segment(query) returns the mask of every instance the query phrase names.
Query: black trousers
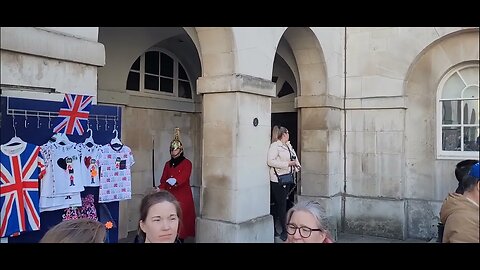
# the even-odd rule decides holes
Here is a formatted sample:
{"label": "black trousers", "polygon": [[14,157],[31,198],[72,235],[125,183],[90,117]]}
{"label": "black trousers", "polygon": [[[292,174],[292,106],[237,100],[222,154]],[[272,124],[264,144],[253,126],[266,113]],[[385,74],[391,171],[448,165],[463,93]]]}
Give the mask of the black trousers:
{"label": "black trousers", "polygon": [[[288,186],[285,187],[275,182],[270,182],[271,199],[272,197],[274,204],[273,210],[274,222],[277,216],[281,224],[282,232],[282,233],[286,233],[286,214],[287,200],[286,198],[288,190],[287,191]],[[275,227],[274,225],[274,229],[275,231]]]}

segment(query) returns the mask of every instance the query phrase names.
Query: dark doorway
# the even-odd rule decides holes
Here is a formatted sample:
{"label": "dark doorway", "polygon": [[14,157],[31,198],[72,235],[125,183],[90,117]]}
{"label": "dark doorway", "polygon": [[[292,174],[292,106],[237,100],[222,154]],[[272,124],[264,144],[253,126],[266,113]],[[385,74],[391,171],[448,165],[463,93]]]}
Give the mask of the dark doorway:
{"label": "dark doorway", "polygon": [[[297,143],[298,139],[297,118],[297,112],[285,112],[281,113],[271,113],[271,131],[274,125],[282,126],[288,129],[290,137],[290,142],[298,156],[298,147]],[[292,207],[295,201],[295,196],[297,191],[296,186],[288,188],[289,196],[287,202],[287,211]]]}
{"label": "dark doorway", "polygon": [[297,112],[285,112],[283,113],[272,113],[271,118],[271,129],[272,129],[274,125],[282,126],[287,128],[289,132],[290,138],[290,142],[296,152],[298,147],[297,142]]}

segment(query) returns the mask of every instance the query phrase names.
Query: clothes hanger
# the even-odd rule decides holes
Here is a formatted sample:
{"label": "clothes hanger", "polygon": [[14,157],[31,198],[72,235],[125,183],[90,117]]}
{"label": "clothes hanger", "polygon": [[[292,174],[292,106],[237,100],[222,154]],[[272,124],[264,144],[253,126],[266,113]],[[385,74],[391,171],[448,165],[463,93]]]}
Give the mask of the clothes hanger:
{"label": "clothes hanger", "polygon": [[26,143],[21,139],[21,138],[17,136],[15,124],[15,118],[13,115],[13,121],[14,137],[13,137],[5,144],[3,145],[8,146],[14,146]]}
{"label": "clothes hanger", "polygon": [[[62,137],[62,133],[56,132],[58,133],[54,133],[51,137],[50,139],[49,137],[49,142],[56,142],[60,143],[60,138]],[[51,123],[51,119],[49,114],[49,121],[48,126],[50,130]]]}
{"label": "clothes hanger", "polygon": [[116,134],[114,138],[111,140],[110,144],[111,146],[116,148],[119,147],[123,146],[123,144],[118,138],[118,132],[115,128],[112,133],[115,133]]}
{"label": "clothes hanger", "polygon": [[67,136],[66,133],[59,133],[59,136],[58,134],[56,142],[61,145],[66,145],[71,144],[71,142]]}
{"label": "clothes hanger", "polygon": [[25,143],[20,137],[16,136],[16,133],[15,136],[11,138],[11,140],[4,145],[8,146],[13,146]]}
{"label": "clothes hanger", "polygon": [[90,148],[91,146],[92,148],[95,143],[93,137],[93,130],[90,129],[90,127],[88,127],[87,132],[90,131],[90,133],[89,137],[86,138],[84,142],[85,145]]}
{"label": "clothes hanger", "polygon": [[60,133],[54,133],[49,140],[51,142],[56,142],[60,136]]}

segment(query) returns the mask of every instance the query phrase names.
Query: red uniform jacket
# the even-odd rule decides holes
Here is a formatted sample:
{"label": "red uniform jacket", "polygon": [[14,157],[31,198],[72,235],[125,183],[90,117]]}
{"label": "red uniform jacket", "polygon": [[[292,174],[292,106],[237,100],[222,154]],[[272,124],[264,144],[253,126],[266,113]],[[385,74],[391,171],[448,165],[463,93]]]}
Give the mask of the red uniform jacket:
{"label": "red uniform jacket", "polygon": [[[165,164],[162,176],[160,180],[160,184],[159,188],[171,192],[179,202],[182,210],[182,225],[180,228],[179,237],[184,239],[190,236],[195,237],[195,217],[196,219],[195,208],[190,183],[190,177],[192,169],[192,163],[186,158],[181,161],[175,167],[171,166],[171,161],[167,161]],[[178,182],[173,186],[165,181],[173,176]]]}

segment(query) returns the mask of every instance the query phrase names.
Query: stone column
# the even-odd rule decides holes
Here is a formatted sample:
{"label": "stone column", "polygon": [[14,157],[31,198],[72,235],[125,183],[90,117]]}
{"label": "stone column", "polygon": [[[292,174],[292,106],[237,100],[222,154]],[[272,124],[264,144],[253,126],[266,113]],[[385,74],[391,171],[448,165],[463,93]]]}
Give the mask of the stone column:
{"label": "stone column", "polygon": [[296,98],[296,107],[299,108],[300,118],[300,127],[299,134],[301,134],[300,156],[302,165],[299,201],[313,199],[321,202],[325,209],[330,222],[332,235],[336,238],[337,224],[340,224],[341,204],[341,194],[343,187],[343,155],[342,151],[343,147],[342,143],[343,115],[342,107],[343,103],[341,98],[329,95],[318,95],[314,96],[300,96]]}
{"label": "stone column", "polygon": [[275,84],[264,79],[238,74],[198,78],[197,87],[199,93],[203,94],[203,137],[202,182],[200,201],[200,215],[197,219],[196,228],[196,242],[273,242],[273,219],[269,213],[270,209],[269,180],[267,162],[267,153],[270,141],[271,105],[270,99],[275,93]]}

